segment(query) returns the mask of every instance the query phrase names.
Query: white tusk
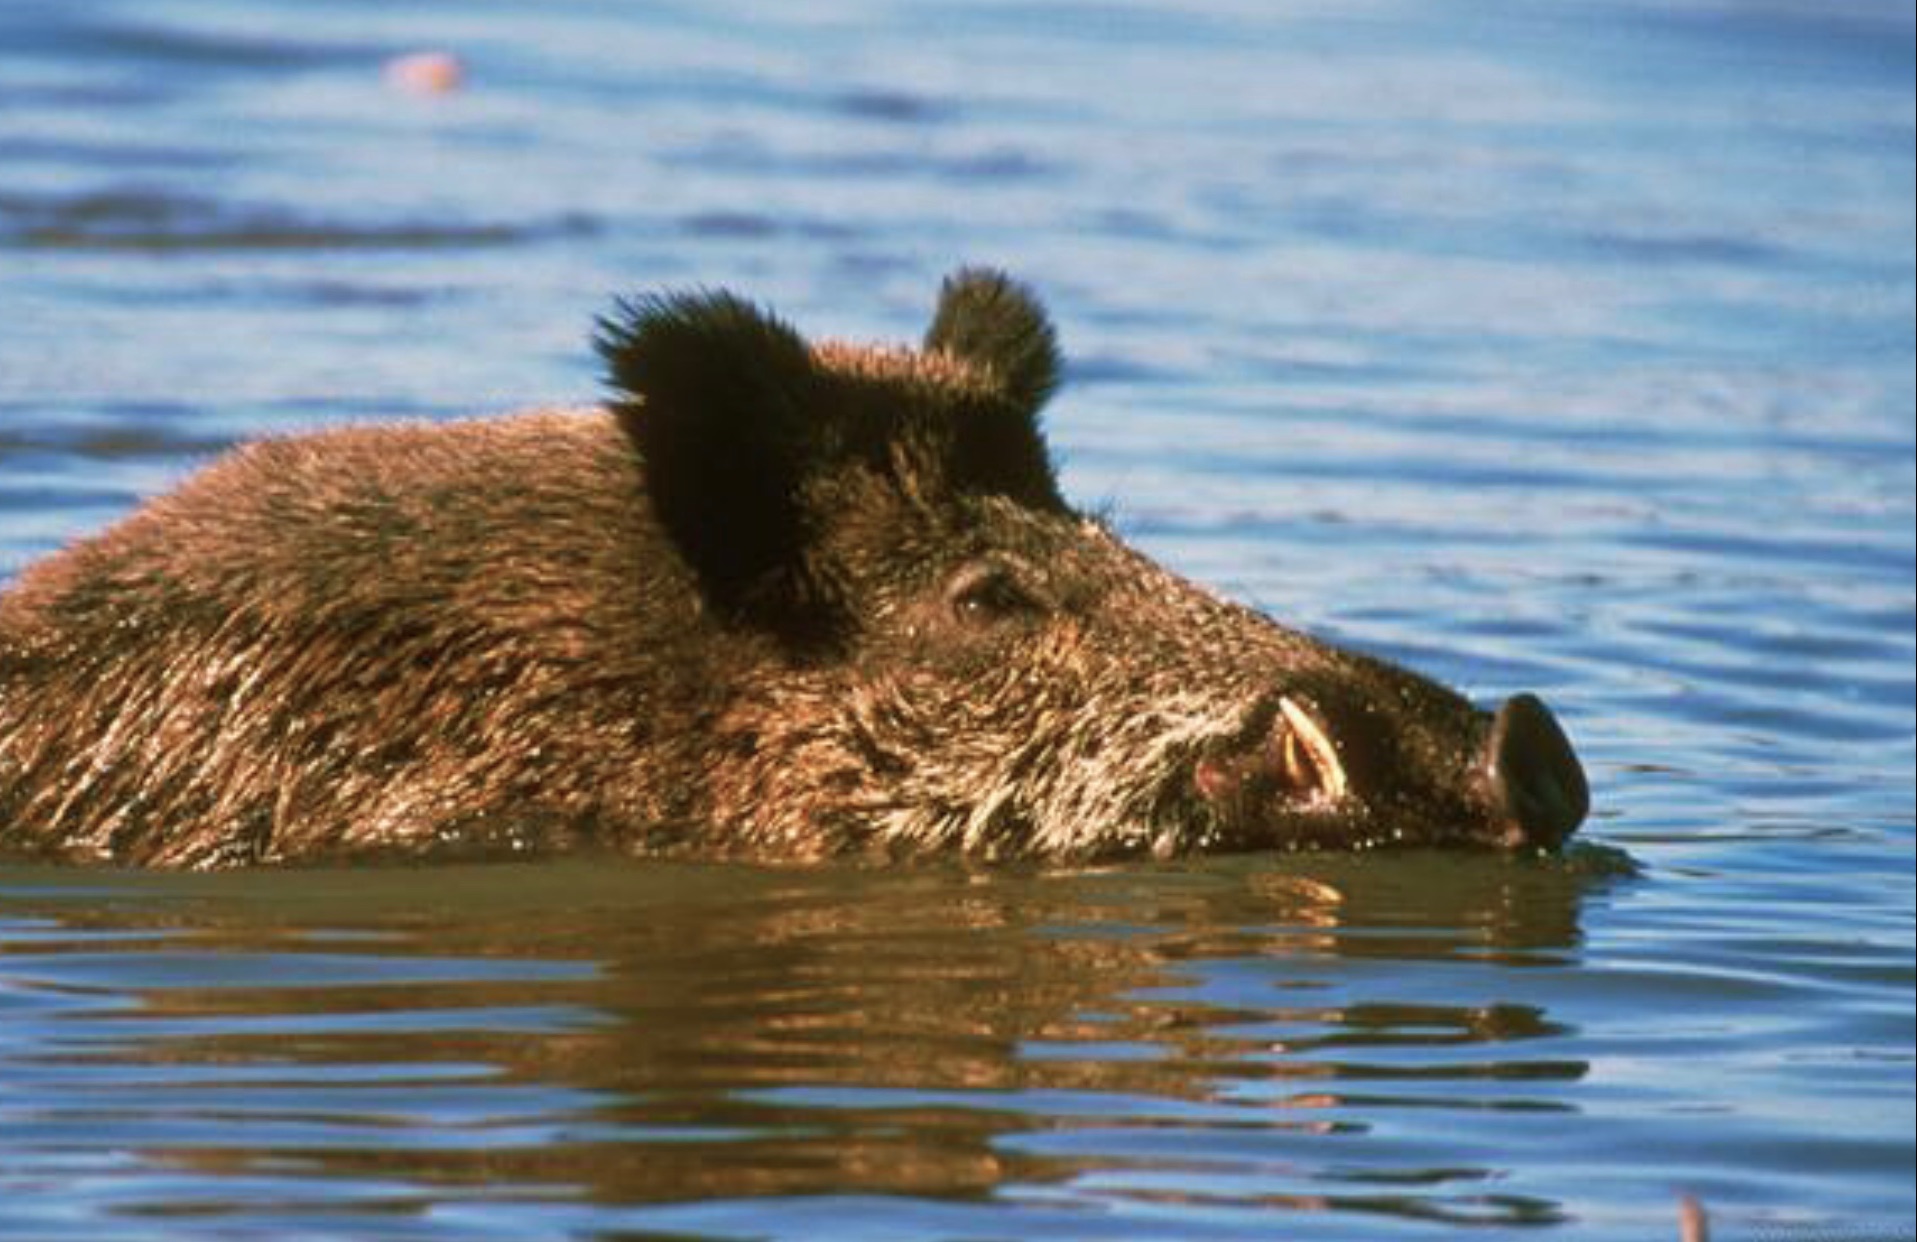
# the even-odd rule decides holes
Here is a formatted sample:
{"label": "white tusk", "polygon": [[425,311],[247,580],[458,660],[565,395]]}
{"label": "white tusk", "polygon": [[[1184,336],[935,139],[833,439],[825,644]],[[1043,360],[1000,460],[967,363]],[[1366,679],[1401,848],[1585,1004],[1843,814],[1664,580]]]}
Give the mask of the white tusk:
{"label": "white tusk", "polygon": [[1322,783],[1322,792],[1332,798],[1342,798],[1348,791],[1348,779],[1331,740],[1311,714],[1289,698],[1280,696],[1279,709],[1287,724],[1309,753]]}

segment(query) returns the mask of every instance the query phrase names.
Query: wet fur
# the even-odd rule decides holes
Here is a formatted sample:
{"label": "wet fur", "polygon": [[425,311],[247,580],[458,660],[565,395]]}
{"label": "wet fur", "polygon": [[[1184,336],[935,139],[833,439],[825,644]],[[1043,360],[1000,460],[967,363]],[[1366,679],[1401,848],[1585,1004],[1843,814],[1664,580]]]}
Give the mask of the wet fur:
{"label": "wet fur", "polygon": [[[58,858],[194,867],[384,855],[515,854],[578,848],[784,860],[939,852],[1059,859],[1455,835],[1485,815],[1463,772],[1485,733],[1484,718],[1448,691],[1387,665],[1310,640],[1166,572],[1060,498],[1037,416],[1059,375],[1051,328],[1029,293],[994,273],[964,272],[948,283],[922,350],[810,345],[779,319],[724,293],[623,303],[599,328],[615,396],[606,408],[427,425],[354,428],[245,445],[112,528],[33,567],[0,598],[0,848]],[[1252,744],[1280,690],[1388,721],[1364,767],[1370,797],[1338,811],[1242,816],[1194,795],[1191,769],[1204,755]]]}

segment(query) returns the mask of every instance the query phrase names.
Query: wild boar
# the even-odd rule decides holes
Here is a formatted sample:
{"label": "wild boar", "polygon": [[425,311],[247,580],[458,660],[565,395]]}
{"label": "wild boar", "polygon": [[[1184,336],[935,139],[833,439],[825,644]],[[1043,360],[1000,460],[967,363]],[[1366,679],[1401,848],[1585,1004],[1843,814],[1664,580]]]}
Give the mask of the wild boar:
{"label": "wild boar", "polygon": [[0,844],[12,853],[174,867],[602,850],[780,861],[946,854],[1055,861],[1407,843],[1553,849],[1589,808],[1585,775],[1553,714],[1527,694],[1486,713],[1429,679],[1294,632],[1168,572],[1062,499],[1038,417],[1061,375],[1053,327],[1031,292],[998,272],[965,269],[948,278],[920,349],[808,342],[775,315],[726,292],[676,293],[617,303],[596,333],[613,394],[604,407],[434,424],[360,426],[246,444],[109,529],[31,566],[0,598]]}

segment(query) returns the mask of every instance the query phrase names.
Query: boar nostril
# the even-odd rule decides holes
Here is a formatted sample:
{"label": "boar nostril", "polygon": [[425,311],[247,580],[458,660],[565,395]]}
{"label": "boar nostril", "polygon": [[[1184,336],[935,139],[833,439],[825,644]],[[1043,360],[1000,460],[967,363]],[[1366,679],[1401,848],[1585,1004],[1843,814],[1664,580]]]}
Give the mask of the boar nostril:
{"label": "boar nostril", "polygon": [[1589,790],[1582,767],[1556,718],[1540,699],[1527,693],[1511,697],[1498,709],[1486,749],[1486,770],[1494,799],[1521,834],[1517,843],[1554,848],[1573,832],[1589,811]]}

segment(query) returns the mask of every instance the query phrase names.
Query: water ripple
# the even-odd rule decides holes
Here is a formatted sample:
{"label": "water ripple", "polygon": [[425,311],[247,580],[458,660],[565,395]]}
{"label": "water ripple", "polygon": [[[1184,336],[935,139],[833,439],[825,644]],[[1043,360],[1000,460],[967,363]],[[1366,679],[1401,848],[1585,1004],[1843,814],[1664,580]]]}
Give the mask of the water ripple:
{"label": "water ripple", "polygon": [[350,249],[418,250],[515,245],[590,232],[595,226],[586,216],[567,216],[530,224],[462,223],[434,220],[359,223],[316,218],[296,209],[234,203],[152,190],[99,190],[74,196],[0,195],[0,245],[31,249],[88,249],[160,252],[272,249],[311,250]]}

